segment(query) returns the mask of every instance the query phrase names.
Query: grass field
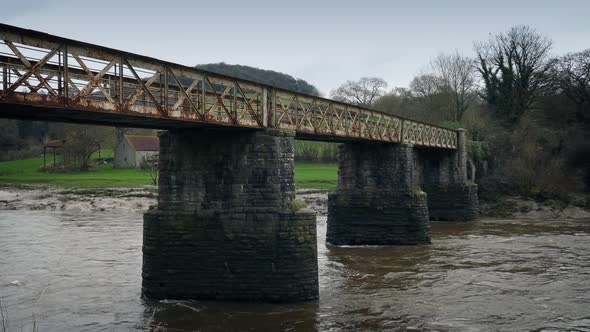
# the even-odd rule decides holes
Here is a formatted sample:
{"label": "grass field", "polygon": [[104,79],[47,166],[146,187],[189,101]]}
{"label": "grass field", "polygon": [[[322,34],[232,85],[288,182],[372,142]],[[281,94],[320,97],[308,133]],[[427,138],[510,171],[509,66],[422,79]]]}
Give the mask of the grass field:
{"label": "grass field", "polygon": [[338,181],[337,170],[337,164],[315,163],[295,163],[295,177],[296,187],[299,189],[305,188],[322,189],[336,189]]}
{"label": "grass field", "polygon": [[[0,184],[5,185],[33,184],[54,186],[70,188],[128,188],[139,187],[151,184],[150,175],[146,172],[134,169],[114,169],[111,164],[99,165],[94,171],[77,173],[50,173],[40,172],[39,168],[43,165],[43,157],[24,160],[0,162]],[[295,169],[296,188],[335,189],[337,184],[337,166],[332,164],[297,163]],[[112,157],[112,151],[102,151],[101,158]],[[51,163],[53,159],[48,157],[46,162]]]}

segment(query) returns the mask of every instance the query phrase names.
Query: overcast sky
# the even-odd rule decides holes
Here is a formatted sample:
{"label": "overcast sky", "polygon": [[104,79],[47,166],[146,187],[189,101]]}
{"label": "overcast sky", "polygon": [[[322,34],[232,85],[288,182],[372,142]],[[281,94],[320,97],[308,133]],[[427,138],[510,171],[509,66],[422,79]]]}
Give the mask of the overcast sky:
{"label": "overcast sky", "polygon": [[342,0],[338,1],[304,0],[281,1],[245,0],[240,1],[224,0],[192,1],[163,0],[155,1],[102,0],[98,1],[43,0],[14,1],[2,0],[0,22],[137,53],[187,65],[217,62],[247,65],[284,72],[314,84],[326,95],[346,80],[369,76],[383,77],[389,84],[389,88],[404,86],[438,53],[457,50],[472,56],[474,41],[486,40],[490,34],[505,31],[512,25],[525,24],[552,38],[554,44],[553,53],[558,54],[590,48],[590,0],[503,0],[485,1],[467,0],[445,1],[428,0],[400,1]]}

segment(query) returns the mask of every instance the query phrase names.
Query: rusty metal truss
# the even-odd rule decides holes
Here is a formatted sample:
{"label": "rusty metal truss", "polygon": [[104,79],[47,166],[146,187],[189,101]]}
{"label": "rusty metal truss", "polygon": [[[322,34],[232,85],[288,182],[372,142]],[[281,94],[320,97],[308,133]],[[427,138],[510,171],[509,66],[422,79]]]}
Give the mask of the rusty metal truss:
{"label": "rusty metal truss", "polygon": [[0,24],[0,118],[13,105],[29,106],[41,113],[49,109],[62,109],[61,119],[68,119],[68,111],[87,114],[87,119],[107,114],[116,123],[117,116],[136,119],[160,120],[168,126],[187,126],[196,125],[291,129],[301,136],[317,139],[346,139],[406,143],[421,146],[455,149],[457,145],[457,131],[407,119],[374,110],[319,97],[297,93],[262,84],[246,81],[156,59],[6,25]]}

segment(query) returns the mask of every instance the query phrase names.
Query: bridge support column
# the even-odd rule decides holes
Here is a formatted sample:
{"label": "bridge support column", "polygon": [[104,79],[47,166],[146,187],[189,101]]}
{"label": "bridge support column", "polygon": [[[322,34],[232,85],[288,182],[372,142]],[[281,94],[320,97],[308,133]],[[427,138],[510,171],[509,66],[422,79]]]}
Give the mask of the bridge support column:
{"label": "bridge support column", "polygon": [[477,185],[467,180],[467,162],[466,131],[459,129],[458,133],[457,150],[449,150],[417,149],[417,163],[422,168],[418,175],[420,177],[417,181],[428,196],[428,204],[430,220],[465,221],[478,219],[479,207],[477,193]]}
{"label": "bridge support column", "polygon": [[144,214],[143,272],[143,294],[150,298],[267,301],[305,301],[318,299],[318,272],[315,213],[309,210],[292,211],[290,202],[294,199],[294,168],[293,133],[273,130],[251,131],[176,130],[163,133],[160,138],[160,173],[158,206]]}
{"label": "bridge support column", "polygon": [[327,228],[327,242],[337,245],[408,245],[430,243],[430,230],[426,194],[413,185],[414,173],[414,148],[410,145],[402,145],[371,143],[346,143],[341,145],[339,157],[339,177],[338,192],[330,195],[329,200]]}

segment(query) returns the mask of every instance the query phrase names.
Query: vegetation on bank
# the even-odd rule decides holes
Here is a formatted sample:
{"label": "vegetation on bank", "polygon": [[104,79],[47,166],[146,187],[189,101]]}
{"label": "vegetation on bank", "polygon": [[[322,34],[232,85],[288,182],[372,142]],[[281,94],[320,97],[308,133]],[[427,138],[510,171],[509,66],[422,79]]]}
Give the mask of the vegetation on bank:
{"label": "vegetation on bank", "polygon": [[338,148],[338,144],[336,143],[321,142],[309,141],[301,141],[297,140],[294,145],[295,155],[295,160],[301,162],[314,162],[333,163],[337,162]]}
{"label": "vegetation on bank", "polygon": [[[43,157],[23,160],[0,162],[0,184],[7,185],[18,185],[27,184],[55,186],[69,188],[129,188],[140,187],[152,184],[152,179],[149,172],[136,169],[116,169],[109,163],[102,164],[97,163],[90,172],[51,173],[42,171]],[[295,179],[297,188],[326,189],[335,189],[337,184],[337,168],[335,164],[299,163],[295,164]],[[112,155],[112,151],[101,151],[101,158],[107,158]],[[92,158],[96,161],[99,154],[95,154]]]}

